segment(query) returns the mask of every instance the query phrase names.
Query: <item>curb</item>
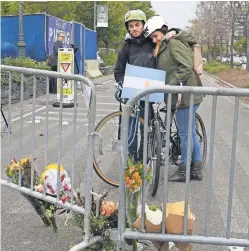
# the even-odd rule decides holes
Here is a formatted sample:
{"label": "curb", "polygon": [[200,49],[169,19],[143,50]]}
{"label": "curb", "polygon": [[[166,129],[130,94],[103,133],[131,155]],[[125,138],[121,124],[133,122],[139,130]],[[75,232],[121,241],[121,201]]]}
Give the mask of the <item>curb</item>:
{"label": "curb", "polygon": [[205,74],[216,79],[217,80],[230,87],[231,88],[237,88],[237,87],[223,80],[222,80],[219,78],[209,73],[205,72],[204,71]]}

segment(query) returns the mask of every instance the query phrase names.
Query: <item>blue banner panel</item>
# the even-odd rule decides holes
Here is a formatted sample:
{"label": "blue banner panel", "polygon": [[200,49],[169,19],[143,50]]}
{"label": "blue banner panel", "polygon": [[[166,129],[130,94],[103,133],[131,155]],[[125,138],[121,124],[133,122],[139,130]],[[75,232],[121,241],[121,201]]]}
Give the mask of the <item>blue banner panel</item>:
{"label": "blue banner panel", "polygon": [[71,33],[72,25],[71,23],[52,16],[47,15],[47,49],[48,49],[47,53],[48,55],[52,55],[53,53],[53,45],[56,40],[57,40],[57,36],[59,32],[65,32],[65,39],[64,43],[66,48],[71,47],[70,45],[71,43]]}

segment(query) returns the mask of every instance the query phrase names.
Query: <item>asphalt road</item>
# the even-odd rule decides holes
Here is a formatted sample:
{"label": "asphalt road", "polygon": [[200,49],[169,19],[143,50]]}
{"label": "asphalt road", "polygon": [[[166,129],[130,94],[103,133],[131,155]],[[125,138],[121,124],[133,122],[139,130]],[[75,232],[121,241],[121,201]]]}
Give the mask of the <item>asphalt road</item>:
{"label": "asphalt road", "polygon": [[[2,204],[1,219],[2,240],[1,245],[1,251],[24,251],[28,250],[41,251],[67,251],[72,246],[82,241],[81,231],[75,227],[64,227],[64,216],[58,217],[59,229],[55,235],[51,228],[45,228],[39,218],[25,199],[15,191],[1,187],[1,200]],[[226,97],[218,97],[214,151],[214,169],[210,226],[209,232],[210,236],[220,236],[225,237],[227,211],[228,207],[229,175],[231,163],[231,157],[234,99]],[[236,167],[234,183],[233,204],[231,231],[232,237],[246,238],[248,236],[249,216],[249,129],[249,106],[240,102],[239,112],[238,133],[236,153]],[[24,111],[25,119],[23,129],[22,145],[20,149],[20,123],[19,116],[20,108],[18,104],[12,106],[12,130],[11,149],[9,153],[7,146],[8,139],[7,134],[3,134],[1,145],[1,174],[4,175],[4,168],[9,162],[9,157],[23,157],[30,156],[32,149],[32,126],[31,122],[32,106],[32,100],[24,101]],[[86,179],[86,135],[87,111],[82,95],[78,95],[78,111],[76,133],[77,137],[76,144],[76,176],[75,186],[78,190],[83,192]],[[203,235],[205,216],[205,208],[207,196],[208,158],[204,170],[204,182],[191,182],[190,189],[190,198],[191,210],[197,216],[195,234]],[[96,122],[112,111],[118,110],[118,103],[114,100],[112,87],[115,82],[110,78],[95,80],[104,84],[97,87],[97,105]],[[37,121],[35,135],[35,155],[38,156],[37,164],[41,172],[44,167],[45,141],[44,135],[46,106],[44,102],[45,98],[41,97],[36,100],[36,117]],[[61,162],[71,175],[72,164],[72,129],[73,109],[63,109],[63,119],[64,123],[62,131],[62,157]],[[56,162],[58,155],[58,126],[59,116],[58,109],[51,106],[55,99],[55,95],[50,95],[49,120],[48,162]],[[210,132],[212,101],[212,97],[207,96],[198,111],[204,120],[209,140],[210,140]],[[101,181],[95,174],[93,187],[96,192],[109,191],[109,196],[112,200],[118,199],[118,189],[113,188]],[[169,183],[169,201],[176,201],[183,200],[185,195],[184,191],[185,185]],[[215,251],[228,250],[228,247],[194,245],[193,251],[211,250]],[[204,86],[219,87],[217,81],[208,76],[202,76]],[[158,193],[154,198],[147,197],[149,201],[162,202],[163,194],[162,179]],[[109,158],[105,165],[105,171],[111,168],[114,159]],[[151,246],[143,250],[154,250]],[[7,112],[7,106],[3,109]]]}

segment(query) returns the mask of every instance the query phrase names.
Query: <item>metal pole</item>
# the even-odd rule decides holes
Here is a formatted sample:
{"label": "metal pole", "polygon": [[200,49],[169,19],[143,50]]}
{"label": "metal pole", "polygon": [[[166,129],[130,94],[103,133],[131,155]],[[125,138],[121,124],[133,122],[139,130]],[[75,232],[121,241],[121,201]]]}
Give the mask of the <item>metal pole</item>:
{"label": "metal pole", "polygon": [[94,31],[96,31],[96,1],[94,1]]}
{"label": "metal pole", "polygon": [[23,3],[21,0],[19,3],[19,39],[17,44],[18,48],[18,53],[19,57],[24,57],[25,55],[25,46],[26,46],[25,44],[23,30]]}

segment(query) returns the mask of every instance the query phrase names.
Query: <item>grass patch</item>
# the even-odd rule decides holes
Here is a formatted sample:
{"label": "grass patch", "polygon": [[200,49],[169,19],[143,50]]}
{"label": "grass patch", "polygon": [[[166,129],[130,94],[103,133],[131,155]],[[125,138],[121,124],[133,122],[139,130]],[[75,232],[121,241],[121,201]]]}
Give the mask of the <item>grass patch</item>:
{"label": "grass patch", "polygon": [[118,54],[114,53],[104,54],[106,53],[100,53],[100,57],[103,59],[105,66],[111,66],[116,64]]}
{"label": "grass patch", "polygon": [[[38,62],[30,58],[26,57],[18,57],[14,58],[8,57],[2,60],[2,64],[5,65],[11,66],[28,68],[44,70],[50,70],[50,68],[47,64],[46,62]],[[9,83],[9,73],[5,71],[1,71],[1,85],[8,85]],[[21,80],[21,74],[16,72],[12,72],[12,82],[16,82],[16,83],[20,84]],[[32,77],[32,75],[24,74],[24,84],[28,83],[27,82],[27,77]]]}
{"label": "grass patch", "polygon": [[46,62],[38,62],[30,58],[26,57],[18,57],[14,58],[8,57],[3,59],[2,63],[5,65],[20,67],[29,68],[45,70],[50,70],[50,68],[47,64]]}
{"label": "grass patch", "polygon": [[221,63],[220,63],[216,61],[210,61],[212,62],[205,63],[203,68],[205,69],[203,70],[211,74],[215,74],[220,72],[222,71],[226,71],[230,70],[230,66],[229,64]]}

